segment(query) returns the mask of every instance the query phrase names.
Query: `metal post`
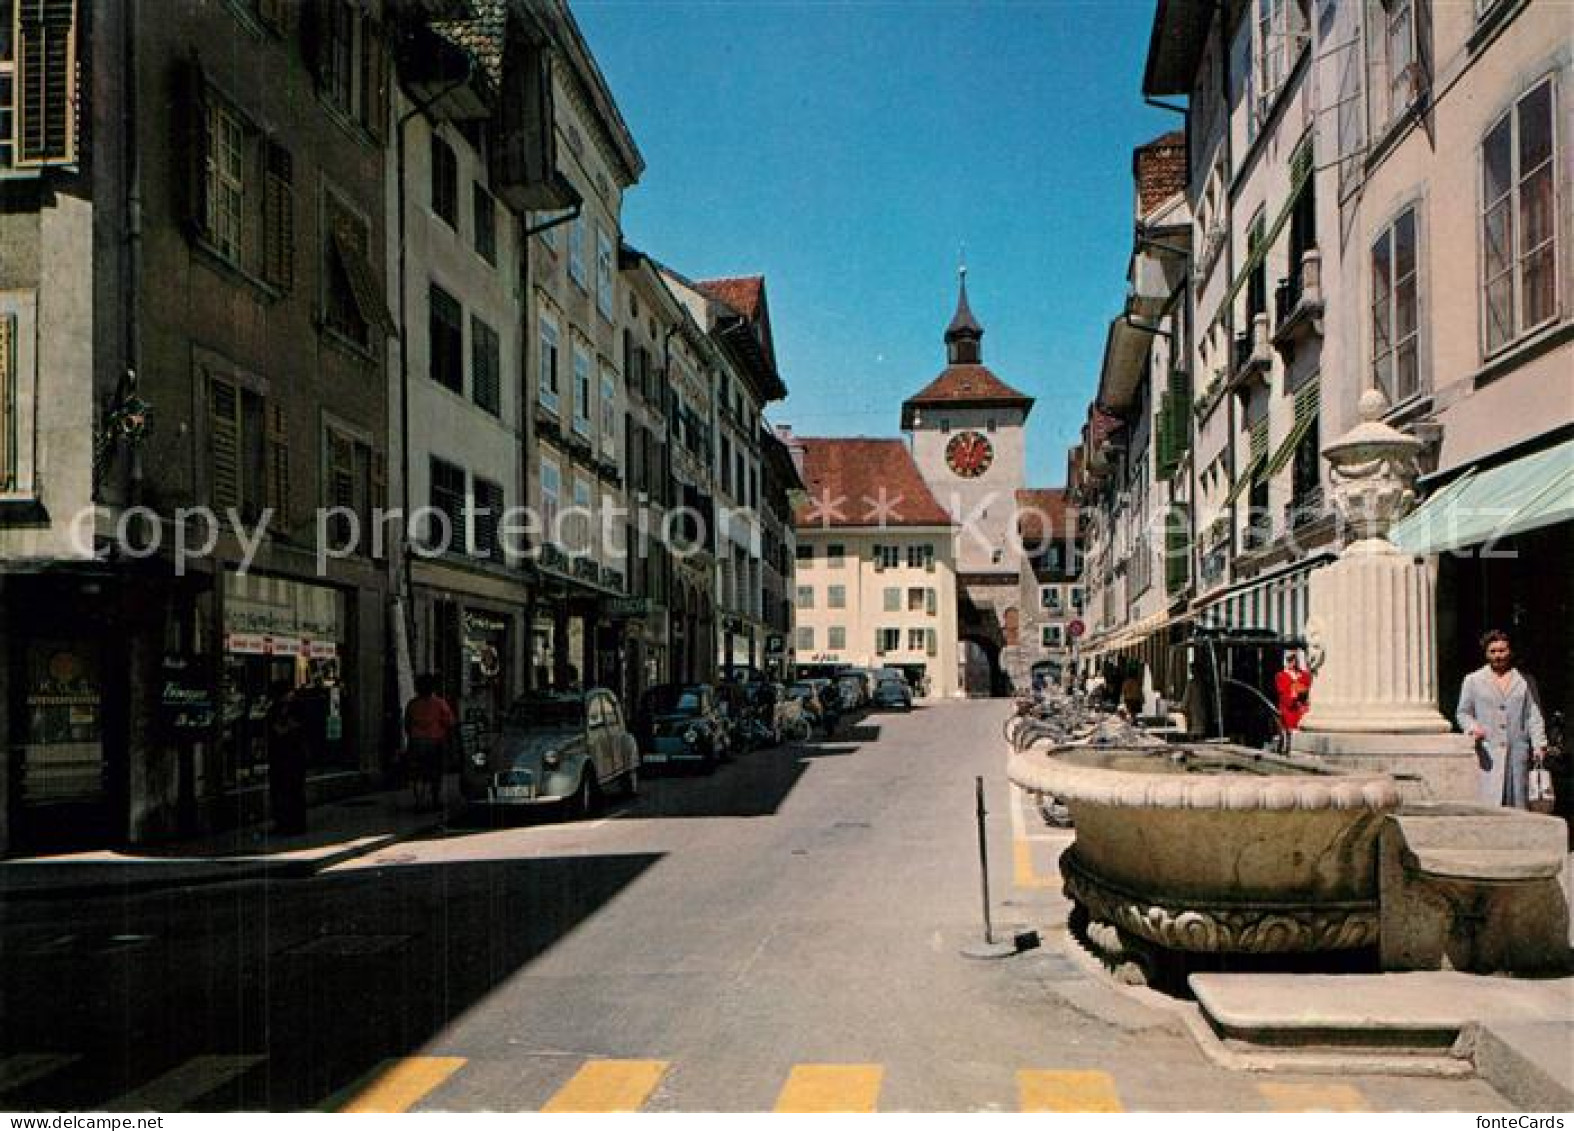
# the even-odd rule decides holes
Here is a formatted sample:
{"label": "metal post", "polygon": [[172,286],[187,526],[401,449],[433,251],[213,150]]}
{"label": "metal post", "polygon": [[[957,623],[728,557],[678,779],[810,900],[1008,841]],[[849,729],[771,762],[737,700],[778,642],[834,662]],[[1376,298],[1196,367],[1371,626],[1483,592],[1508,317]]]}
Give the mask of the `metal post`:
{"label": "metal post", "polygon": [[990,906],[988,857],[985,826],[986,811],[982,776],[977,776],[975,780],[976,786],[976,810],[979,850],[981,866],[981,881],[985,935],[985,945],[994,945]]}

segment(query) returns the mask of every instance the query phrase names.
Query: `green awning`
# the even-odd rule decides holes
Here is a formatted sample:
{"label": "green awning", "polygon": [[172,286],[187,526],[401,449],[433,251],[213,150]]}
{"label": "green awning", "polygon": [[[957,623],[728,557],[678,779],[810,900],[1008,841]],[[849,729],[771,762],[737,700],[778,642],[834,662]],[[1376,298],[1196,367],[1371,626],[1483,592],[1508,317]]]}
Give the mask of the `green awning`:
{"label": "green awning", "polygon": [[1574,440],[1570,440],[1488,470],[1469,472],[1426,501],[1391,530],[1390,539],[1404,551],[1416,555],[1440,553],[1563,522],[1574,521]]}

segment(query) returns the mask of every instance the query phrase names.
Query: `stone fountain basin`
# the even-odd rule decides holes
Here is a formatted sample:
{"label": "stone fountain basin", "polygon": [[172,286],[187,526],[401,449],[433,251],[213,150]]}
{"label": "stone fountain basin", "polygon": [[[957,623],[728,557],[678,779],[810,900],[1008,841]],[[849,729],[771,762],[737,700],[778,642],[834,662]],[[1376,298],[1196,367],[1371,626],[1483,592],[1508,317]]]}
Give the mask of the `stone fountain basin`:
{"label": "stone fountain basin", "polygon": [[1206,744],[1157,747],[1060,746],[1013,753],[1007,769],[1012,780],[1031,793],[1057,796],[1071,811],[1077,838],[1060,859],[1068,893],[1092,918],[1171,949],[1216,952],[1299,952],[1372,946],[1377,942],[1378,837],[1384,814],[1400,805],[1400,793],[1393,779],[1381,773],[1344,773],[1303,757],[1281,757],[1238,747]]}

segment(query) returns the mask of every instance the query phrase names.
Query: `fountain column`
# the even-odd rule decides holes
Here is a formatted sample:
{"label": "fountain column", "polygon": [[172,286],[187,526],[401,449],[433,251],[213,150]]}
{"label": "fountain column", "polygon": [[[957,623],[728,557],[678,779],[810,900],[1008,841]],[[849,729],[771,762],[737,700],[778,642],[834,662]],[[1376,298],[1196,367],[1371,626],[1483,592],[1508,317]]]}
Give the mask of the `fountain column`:
{"label": "fountain column", "polygon": [[1428,563],[1405,554],[1388,539],[1390,528],[1414,506],[1419,441],[1381,422],[1389,402],[1375,388],[1363,394],[1360,404],[1361,422],[1322,451],[1331,466],[1332,499],[1347,543],[1339,559],[1309,577],[1307,637],[1314,678],[1310,708],[1294,738],[1294,749],[1334,759],[1353,768],[1385,770],[1395,774],[1410,797],[1433,800],[1470,800],[1474,798],[1475,763],[1473,745],[1438,712],[1434,578]]}

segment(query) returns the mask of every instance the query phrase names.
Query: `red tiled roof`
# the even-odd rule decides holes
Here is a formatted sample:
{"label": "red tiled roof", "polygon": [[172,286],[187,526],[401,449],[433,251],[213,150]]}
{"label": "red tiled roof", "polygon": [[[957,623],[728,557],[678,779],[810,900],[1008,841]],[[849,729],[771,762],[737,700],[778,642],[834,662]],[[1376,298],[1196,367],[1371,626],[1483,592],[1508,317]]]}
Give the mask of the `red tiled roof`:
{"label": "red tiled roof", "polygon": [[926,485],[904,441],[893,439],[797,437],[804,449],[803,477],[808,499],[796,509],[795,522],[800,530],[848,527],[952,526],[953,520]]}
{"label": "red tiled roof", "polygon": [[1027,407],[1032,405],[1033,399],[1009,386],[985,366],[978,364],[955,364],[949,366],[933,381],[916,395],[908,399],[906,405],[992,403],[1011,404]]}
{"label": "red tiled roof", "polygon": [[751,276],[722,278],[697,281],[695,287],[708,296],[728,306],[747,319],[754,319],[759,311],[764,282],[763,276]]}
{"label": "red tiled roof", "polygon": [[1123,420],[1095,407],[1090,409],[1089,419],[1087,427],[1090,451],[1095,451],[1102,442],[1123,427]]}
{"label": "red tiled roof", "polygon": [[1046,523],[1050,537],[1059,537],[1075,533],[1076,513],[1068,498],[1066,489],[1061,488],[1019,489],[1014,495],[1018,512],[1018,531],[1025,540],[1039,540],[1044,537]]}

